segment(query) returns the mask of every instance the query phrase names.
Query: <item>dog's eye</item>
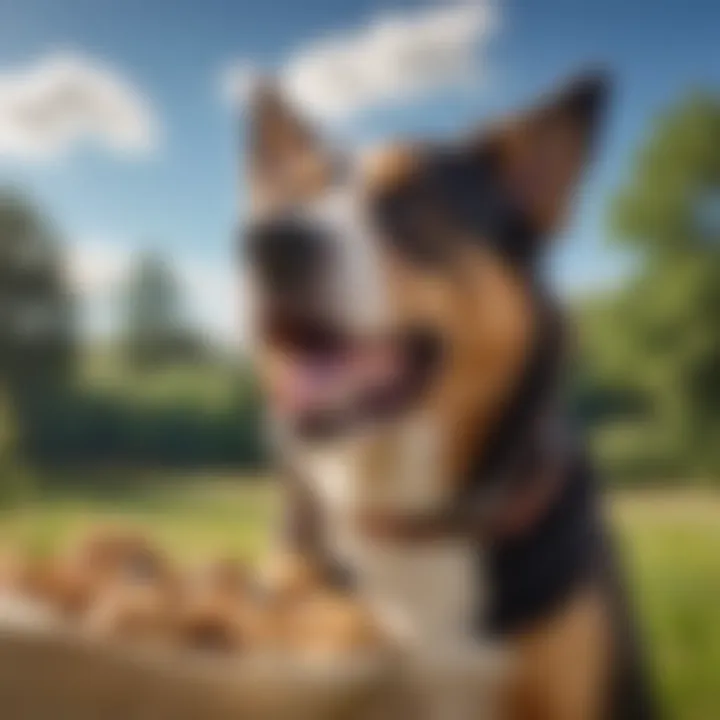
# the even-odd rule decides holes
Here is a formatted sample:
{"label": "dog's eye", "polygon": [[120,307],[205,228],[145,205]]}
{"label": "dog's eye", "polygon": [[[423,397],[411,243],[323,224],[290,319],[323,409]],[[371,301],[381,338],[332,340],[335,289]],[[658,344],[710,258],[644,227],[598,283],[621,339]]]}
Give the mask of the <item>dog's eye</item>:
{"label": "dog's eye", "polygon": [[444,219],[445,214],[436,194],[430,184],[419,178],[400,186],[387,190],[374,199],[374,213],[383,237],[397,250],[407,257],[424,265],[435,266],[442,263],[447,258],[448,250],[446,239],[447,229]]}

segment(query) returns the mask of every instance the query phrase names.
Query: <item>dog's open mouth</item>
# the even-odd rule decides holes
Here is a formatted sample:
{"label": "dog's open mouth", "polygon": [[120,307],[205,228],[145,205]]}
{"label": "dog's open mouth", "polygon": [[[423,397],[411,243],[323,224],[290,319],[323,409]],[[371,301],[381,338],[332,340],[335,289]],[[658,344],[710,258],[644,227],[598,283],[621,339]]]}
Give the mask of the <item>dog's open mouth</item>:
{"label": "dog's open mouth", "polygon": [[426,330],[414,329],[392,332],[380,337],[353,337],[330,324],[314,321],[293,319],[292,321],[275,322],[268,329],[267,338],[281,355],[280,367],[270,387],[271,400],[279,413],[291,422],[296,430],[306,438],[321,439],[340,434],[369,423],[389,420],[412,410],[426,394],[440,364],[442,344],[438,335]]}

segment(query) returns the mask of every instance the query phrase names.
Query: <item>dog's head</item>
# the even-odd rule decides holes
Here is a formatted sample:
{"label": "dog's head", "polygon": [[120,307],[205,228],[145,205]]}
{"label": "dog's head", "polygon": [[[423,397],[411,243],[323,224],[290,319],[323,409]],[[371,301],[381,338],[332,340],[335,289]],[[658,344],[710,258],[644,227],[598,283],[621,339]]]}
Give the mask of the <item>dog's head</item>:
{"label": "dog's head", "polygon": [[606,92],[604,78],[589,76],[575,81],[529,110],[457,142],[395,144],[358,157],[336,153],[323,144],[312,127],[289,108],[276,90],[265,85],[257,91],[251,108],[249,154],[251,216],[244,240],[250,272],[252,310],[261,372],[277,415],[300,435],[315,439],[346,434],[371,424],[390,423],[426,409],[442,415],[459,444],[470,428],[491,421],[522,369],[535,323],[530,287],[547,238],[561,225],[590,150]]}

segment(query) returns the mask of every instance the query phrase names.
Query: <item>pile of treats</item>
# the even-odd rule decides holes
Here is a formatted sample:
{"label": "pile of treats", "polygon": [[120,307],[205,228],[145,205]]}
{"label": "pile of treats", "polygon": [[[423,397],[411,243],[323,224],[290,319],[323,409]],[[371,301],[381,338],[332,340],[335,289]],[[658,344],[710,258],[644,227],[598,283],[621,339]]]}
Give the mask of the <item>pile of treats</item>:
{"label": "pile of treats", "polygon": [[0,598],[12,599],[15,608],[22,606],[84,634],[132,642],[229,653],[272,652],[287,654],[331,656],[383,649],[387,643],[369,610],[350,595],[325,586],[317,569],[298,558],[286,555],[275,557],[255,569],[233,560],[221,560],[190,568],[179,566],[160,548],[140,533],[106,529],[93,532],[78,544],[43,560],[9,553],[0,565]]}

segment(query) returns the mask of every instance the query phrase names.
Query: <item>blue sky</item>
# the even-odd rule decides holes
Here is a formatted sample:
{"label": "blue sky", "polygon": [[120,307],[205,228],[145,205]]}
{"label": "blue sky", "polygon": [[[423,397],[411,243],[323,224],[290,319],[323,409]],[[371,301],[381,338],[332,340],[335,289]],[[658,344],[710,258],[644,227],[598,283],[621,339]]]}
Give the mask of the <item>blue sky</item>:
{"label": "blue sky", "polygon": [[[240,121],[235,110],[220,96],[221,75],[234,61],[249,61],[257,66],[283,68],[290,57],[324,37],[358,32],[388,10],[405,17],[434,5],[429,2],[382,2],[378,0],[203,0],[0,0],[0,90],[3,73],[20,73],[59,52],[69,52],[112,69],[144,102],[159,128],[149,147],[133,156],[76,142],[59,159],[2,155],[2,105],[0,101],[0,180],[21,186],[40,199],[56,219],[70,246],[108,263],[122,264],[127,249],[150,246],[176,258],[191,286],[201,319],[225,333],[233,321],[230,268],[233,233],[237,218]],[[575,292],[612,280],[623,269],[623,260],[604,243],[603,216],[608,197],[626,173],[632,153],[655,113],[696,85],[720,87],[718,43],[720,4],[707,0],[666,1],[650,0],[508,0],[495,3],[496,29],[474,49],[480,81],[460,87],[440,84],[411,98],[378,103],[336,126],[339,132],[361,141],[389,134],[449,132],[519,105],[586,65],[606,65],[616,76],[617,90],[601,154],[587,181],[572,224],[554,262],[561,287]]]}

